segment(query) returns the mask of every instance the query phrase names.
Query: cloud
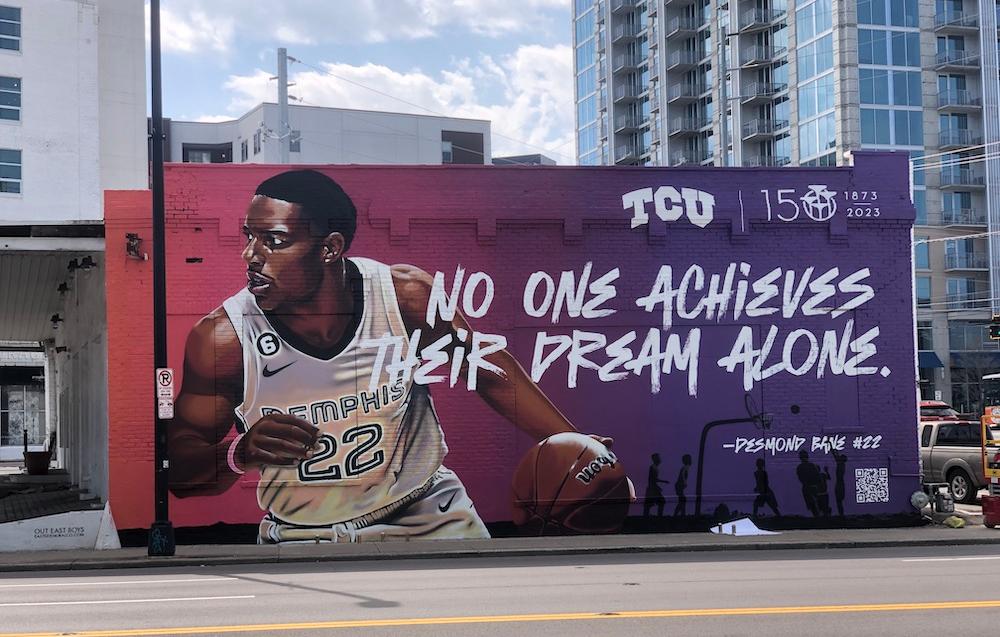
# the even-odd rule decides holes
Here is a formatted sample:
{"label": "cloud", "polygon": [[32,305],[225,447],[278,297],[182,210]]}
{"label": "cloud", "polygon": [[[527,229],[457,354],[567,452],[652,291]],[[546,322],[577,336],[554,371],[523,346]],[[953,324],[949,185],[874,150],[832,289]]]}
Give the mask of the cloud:
{"label": "cloud", "polygon": [[[400,71],[374,63],[357,66],[329,63],[313,68],[295,65],[290,78],[295,84],[293,93],[310,105],[487,119],[492,122],[493,155],[545,153],[563,164],[574,163],[574,122],[572,86],[572,51],[568,45],[549,47],[528,44],[499,59],[483,55],[477,60],[461,59],[451,68],[432,76],[420,71]],[[223,87],[235,95],[229,107],[234,115],[242,114],[262,101],[276,101],[276,87],[270,72],[258,70],[252,74],[230,76]],[[488,92],[501,95],[491,100],[485,97],[487,87],[503,89]]]}
{"label": "cloud", "polygon": [[553,15],[545,12],[558,11],[558,23],[563,21],[567,0],[287,0],[277,2],[238,0],[163,0],[161,14],[163,51],[192,54],[208,51],[221,52],[231,50],[237,38],[242,41],[305,45],[329,43],[372,43],[433,37],[455,27],[490,37],[534,31],[553,25]]}
{"label": "cloud", "polygon": [[[235,22],[231,17],[212,15],[200,9],[195,8],[183,14],[179,14],[166,7],[161,7],[160,19],[161,25],[161,49],[165,52],[192,54],[209,51],[220,53],[227,51],[234,37],[236,27]],[[147,27],[145,31],[148,42],[149,36],[150,6],[146,5],[146,19]]]}

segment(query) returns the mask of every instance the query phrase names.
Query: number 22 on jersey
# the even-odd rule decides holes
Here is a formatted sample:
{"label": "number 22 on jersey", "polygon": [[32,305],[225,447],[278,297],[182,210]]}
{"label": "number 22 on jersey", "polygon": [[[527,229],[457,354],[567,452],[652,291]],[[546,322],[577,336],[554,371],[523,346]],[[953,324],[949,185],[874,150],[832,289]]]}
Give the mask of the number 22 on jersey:
{"label": "number 22 on jersey", "polygon": [[[385,452],[381,449],[375,449],[383,439],[382,428],[377,422],[350,428],[342,433],[340,440],[329,434],[323,434],[317,441],[317,453],[311,458],[302,462],[298,467],[299,479],[304,482],[333,481],[359,476],[378,467],[385,462]],[[353,446],[340,463],[335,460],[339,449]]]}

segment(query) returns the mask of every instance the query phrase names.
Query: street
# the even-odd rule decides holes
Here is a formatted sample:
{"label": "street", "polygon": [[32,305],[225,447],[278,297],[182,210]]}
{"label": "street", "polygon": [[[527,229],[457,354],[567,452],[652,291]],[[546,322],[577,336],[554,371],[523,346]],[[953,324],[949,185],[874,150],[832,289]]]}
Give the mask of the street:
{"label": "street", "polygon": [[731,551],[705,553],[397,561],[120,570],[12,575],[0,578],[0,637],[28,634],[85,635],[341,634],[346,635],[576,635],[592,633],[632,635],[925,635],[959,628],[966,634],[996,634],[1000,612],[1000,550],[944,547],[806,551]]}

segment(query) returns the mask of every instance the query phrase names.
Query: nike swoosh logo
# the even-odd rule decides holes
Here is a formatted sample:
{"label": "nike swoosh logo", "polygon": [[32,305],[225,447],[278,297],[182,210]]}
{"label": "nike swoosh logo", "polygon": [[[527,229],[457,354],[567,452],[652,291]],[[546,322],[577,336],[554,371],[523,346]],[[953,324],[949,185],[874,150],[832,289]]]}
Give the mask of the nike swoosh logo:
{"label": "nike swoosh logo", "polygon": [[266,378],[272,377],[287,368],[294,364],[296,361],[292,362],[271,371],[265,364],[265,366],[261,374]]}
{"label": "nike swoosh logo", "polygon": [[438,506],[440,512],[444,513],[448,511],[452,504],[457,494],[453,492],[448,501],[444,504]]}

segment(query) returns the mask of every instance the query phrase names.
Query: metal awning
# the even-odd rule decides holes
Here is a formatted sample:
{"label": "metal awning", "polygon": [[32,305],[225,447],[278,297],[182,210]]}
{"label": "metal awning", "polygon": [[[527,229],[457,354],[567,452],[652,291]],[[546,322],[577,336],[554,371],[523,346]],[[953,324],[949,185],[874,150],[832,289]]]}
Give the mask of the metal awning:
{"label": "metal awning", "polygon": [[934,351],[920,351],[918,354],[918,368],[943,368],[944,364]]}

